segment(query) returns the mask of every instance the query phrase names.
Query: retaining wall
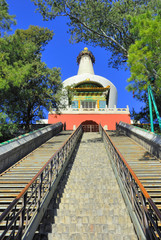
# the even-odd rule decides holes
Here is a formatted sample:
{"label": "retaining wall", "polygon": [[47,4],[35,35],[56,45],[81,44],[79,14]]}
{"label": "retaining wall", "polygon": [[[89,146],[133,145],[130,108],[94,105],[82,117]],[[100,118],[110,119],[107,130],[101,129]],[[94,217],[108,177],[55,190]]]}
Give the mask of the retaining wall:
{"label": "retaining wall", "polygon": [[129,124],[123,122],[119,122],[119,124],[116,124],[116,130],[120,130],[122,132],[126,135],[133,139],[145,148],[149,152],[156,156],[156,157],[161,158],[161,138],[160,136],[150,132],[137,127],[135,127]]}
{"label": "retaining wall", "polygon": [[60,122],[55,124],[54,124],[40,129],[35,131],[18,137],[14,139],[0,144],[0,174],[12,165],[28,154],[55,135],[60,132],[63,128],[63,124]]}

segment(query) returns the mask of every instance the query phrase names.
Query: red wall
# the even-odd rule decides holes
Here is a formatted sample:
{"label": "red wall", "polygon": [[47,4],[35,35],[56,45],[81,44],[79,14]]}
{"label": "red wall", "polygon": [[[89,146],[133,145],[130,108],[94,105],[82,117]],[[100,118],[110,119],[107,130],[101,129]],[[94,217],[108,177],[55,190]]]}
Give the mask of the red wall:
{"label": "red wall", "polygon": [[118,123],[121,121],[125,122],[130,124],[130,115],[128,114],[63,114],[59,115],[55,114],[49,114],[48,117],[48,123],[51,124],[58,122],[62,122],[64,124],[66,121],[66,130],[73,130],[73,128],[74,124],[77,128],[83,121],[90,120],[94,121],[99,124],[100,124],[101,122],[102,126],[107,125],[108,130],[115,130],[116,128],[116,123]]}

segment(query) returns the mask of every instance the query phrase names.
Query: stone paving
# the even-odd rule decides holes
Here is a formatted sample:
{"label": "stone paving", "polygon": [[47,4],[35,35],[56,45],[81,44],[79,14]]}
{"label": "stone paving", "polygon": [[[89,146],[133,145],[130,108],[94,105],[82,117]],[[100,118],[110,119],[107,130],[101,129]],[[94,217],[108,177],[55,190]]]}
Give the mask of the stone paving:
{"label": "stone paving", "polygon": [[138,239],[136,235],[118,186],[103,144],[99,133],[84,133],[75,160],[62,196],[60,205],[55,218],[55,222],[52,226],[52,233],[48,234],[48,240],[118,240],[133,240]]}

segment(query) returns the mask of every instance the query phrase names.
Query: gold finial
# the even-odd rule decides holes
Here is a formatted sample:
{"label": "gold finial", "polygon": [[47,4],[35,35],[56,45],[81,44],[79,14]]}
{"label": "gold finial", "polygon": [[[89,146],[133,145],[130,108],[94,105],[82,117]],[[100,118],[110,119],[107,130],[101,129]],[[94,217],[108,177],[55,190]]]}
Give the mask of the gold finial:
{"label": "gold finial", "polygon": [[83,55],[87,55],[90,56],[90,57],[92,61],[92,63],[95,63],[95,59],[91,51],[90,52],[86,46],[84,49],[85,50],[82,50],[79,54],[77,58],[77,62],[79,65],[80,61],[80,60]]}
{"label": "gold finial", "polygon": [[89,77],[88,79],[87,77],[86,81],[90,81]]}

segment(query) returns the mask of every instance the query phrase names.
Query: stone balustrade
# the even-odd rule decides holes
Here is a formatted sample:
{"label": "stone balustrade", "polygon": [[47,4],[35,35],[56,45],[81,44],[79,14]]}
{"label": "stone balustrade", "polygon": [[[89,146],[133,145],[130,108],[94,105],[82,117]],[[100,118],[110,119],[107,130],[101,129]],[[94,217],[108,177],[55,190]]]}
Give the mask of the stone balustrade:
{"label": "stone balustrade", "polygon": [[[106,114],[130,114],[128,105],[126,108],[115,108],[117,107],[111,108],[106,108],[108,107],[104,108],[74,108],[70,107],[61,111],[62,114],[66,113],[67,114],[71,114],[69,113],[73,114],[76,113],[74,114],[82,113],[89,114],[93,113]],[[55,112],[54,108],[53,111],[50,113],[55,113]]]}

